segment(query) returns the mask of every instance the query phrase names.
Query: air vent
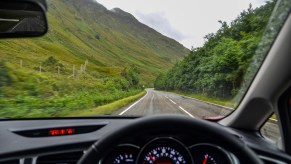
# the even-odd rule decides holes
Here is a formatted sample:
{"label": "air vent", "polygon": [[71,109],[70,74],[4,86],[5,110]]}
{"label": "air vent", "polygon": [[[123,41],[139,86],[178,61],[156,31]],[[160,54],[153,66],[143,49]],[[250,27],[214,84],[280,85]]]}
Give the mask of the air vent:
{"label": "air vent", "polygon": [[50,155],[42,156],[38,157],[37,160],[36,164],[76,164],[79,159],[80,159],[83,154],[83,151],[79,151],[75,152],[63,153]]}

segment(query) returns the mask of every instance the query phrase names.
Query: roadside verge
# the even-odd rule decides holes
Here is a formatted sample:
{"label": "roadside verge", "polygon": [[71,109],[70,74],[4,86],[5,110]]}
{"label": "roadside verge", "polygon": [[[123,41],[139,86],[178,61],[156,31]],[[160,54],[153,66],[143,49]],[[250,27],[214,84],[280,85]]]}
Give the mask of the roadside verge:
{"label": "roadside verge", "polygon": [[113,102],[105,105],[90,109],[73,112],[69,115],[67,116],[85,116],[100,115],[104,115],[111,114],[117,110],[128,105],[133,102],[139,99],[146,94],[146,91],[144,90],[136,95],[127,97]]}

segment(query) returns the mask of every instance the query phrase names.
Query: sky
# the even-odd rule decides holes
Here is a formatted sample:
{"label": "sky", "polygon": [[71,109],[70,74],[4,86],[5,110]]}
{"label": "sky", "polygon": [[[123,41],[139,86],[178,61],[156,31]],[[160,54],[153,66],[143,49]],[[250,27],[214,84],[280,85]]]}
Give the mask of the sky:
{"label": "sky", "polygon": [[133,15],[141,22],[145,24],[166,36],[174,39],[182,44],[189,49],[203,46],[204,41],[204,36],[210,33],[215,33],[220,27],[219,20],[225,21],[229,23],[239,15],[241,11],[246,10],[251,3],[254,9],[255,8],[264,4],[267,0],[97,0],[97,2],[103,5],[109,10],[117,7]]}

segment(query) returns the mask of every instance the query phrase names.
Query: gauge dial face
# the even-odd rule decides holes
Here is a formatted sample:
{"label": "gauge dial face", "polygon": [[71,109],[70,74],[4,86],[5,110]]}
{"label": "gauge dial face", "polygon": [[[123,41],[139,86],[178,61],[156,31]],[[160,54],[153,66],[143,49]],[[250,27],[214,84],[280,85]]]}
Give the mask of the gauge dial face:
{"label": "gauge dial face", "polygon": [[101,163],[104,164],[135,164],[136,162],[137,154],[139,150],[140,149],[136,146],[132,145],[119,145],[111,152],[107,156]]}
{"label": "gauge dial face", "polygon": [[213,157],[207,153],[203,156],[205,157],[202,157],[203,162],[201,163],[204,164],[217,164],[217,163]]}
{"label": "gauge dial face", "polygon": [[227,152],[223,149],[217,146],[209,144],[199,144],[191,147],[190,150],[191,154],[193,157],[194,162],[200,164],[229,164],[231,163],[231,159]]}
{"label": "gauge dial face", "polygon": [[174,139],[170,138],[160,138],[162,139],[157,139],[152,141],[144,147],[138,157],[138,163],[147,164],[179,164],[192,163],[192,159],[187,149],[187,148],[178,141]]}
{"label": "gauge dial face", "polygon": [[152,164],[157,163],[179,163],[183,164],[187,162],[185,160],[183,155],[177,150],[175,148],[162,146],[163,147],[157,147],[151,150],[144,158],[144,163],[148,163]]}
{"label": "gauge dial face", "polygon": [[118,155],[114,160],[113,164],[133,164],[135,161],[134,157],[133,159],[133,154],[131,153],[125,153]]}

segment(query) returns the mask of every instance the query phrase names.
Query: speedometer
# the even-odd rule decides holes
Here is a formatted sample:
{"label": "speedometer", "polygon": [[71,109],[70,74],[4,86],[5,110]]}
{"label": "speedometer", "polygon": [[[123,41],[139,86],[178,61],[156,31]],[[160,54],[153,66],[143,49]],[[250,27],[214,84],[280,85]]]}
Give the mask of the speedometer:
{"label": "speedometer", "polygon": [[171,164],[181,164],[192,163],[192,159],[189,152],[185,146],[177,140],[172,138],[159,138],[161,139],[156,139],[148,143],[142,150],[138,156],[138,163],[147,164],[166,164],[164,163]]}
{"label": "speedometer", "polygon": [[170,147],[166,147],[162,146],[163,147],[157,147],[150,151],[144,158],[144,162],[147,163],[152,163],[150,164],[157,163],[179,163],[183,164],[186,163],[186,162],[183,155],[177,150],[174,148]]}

